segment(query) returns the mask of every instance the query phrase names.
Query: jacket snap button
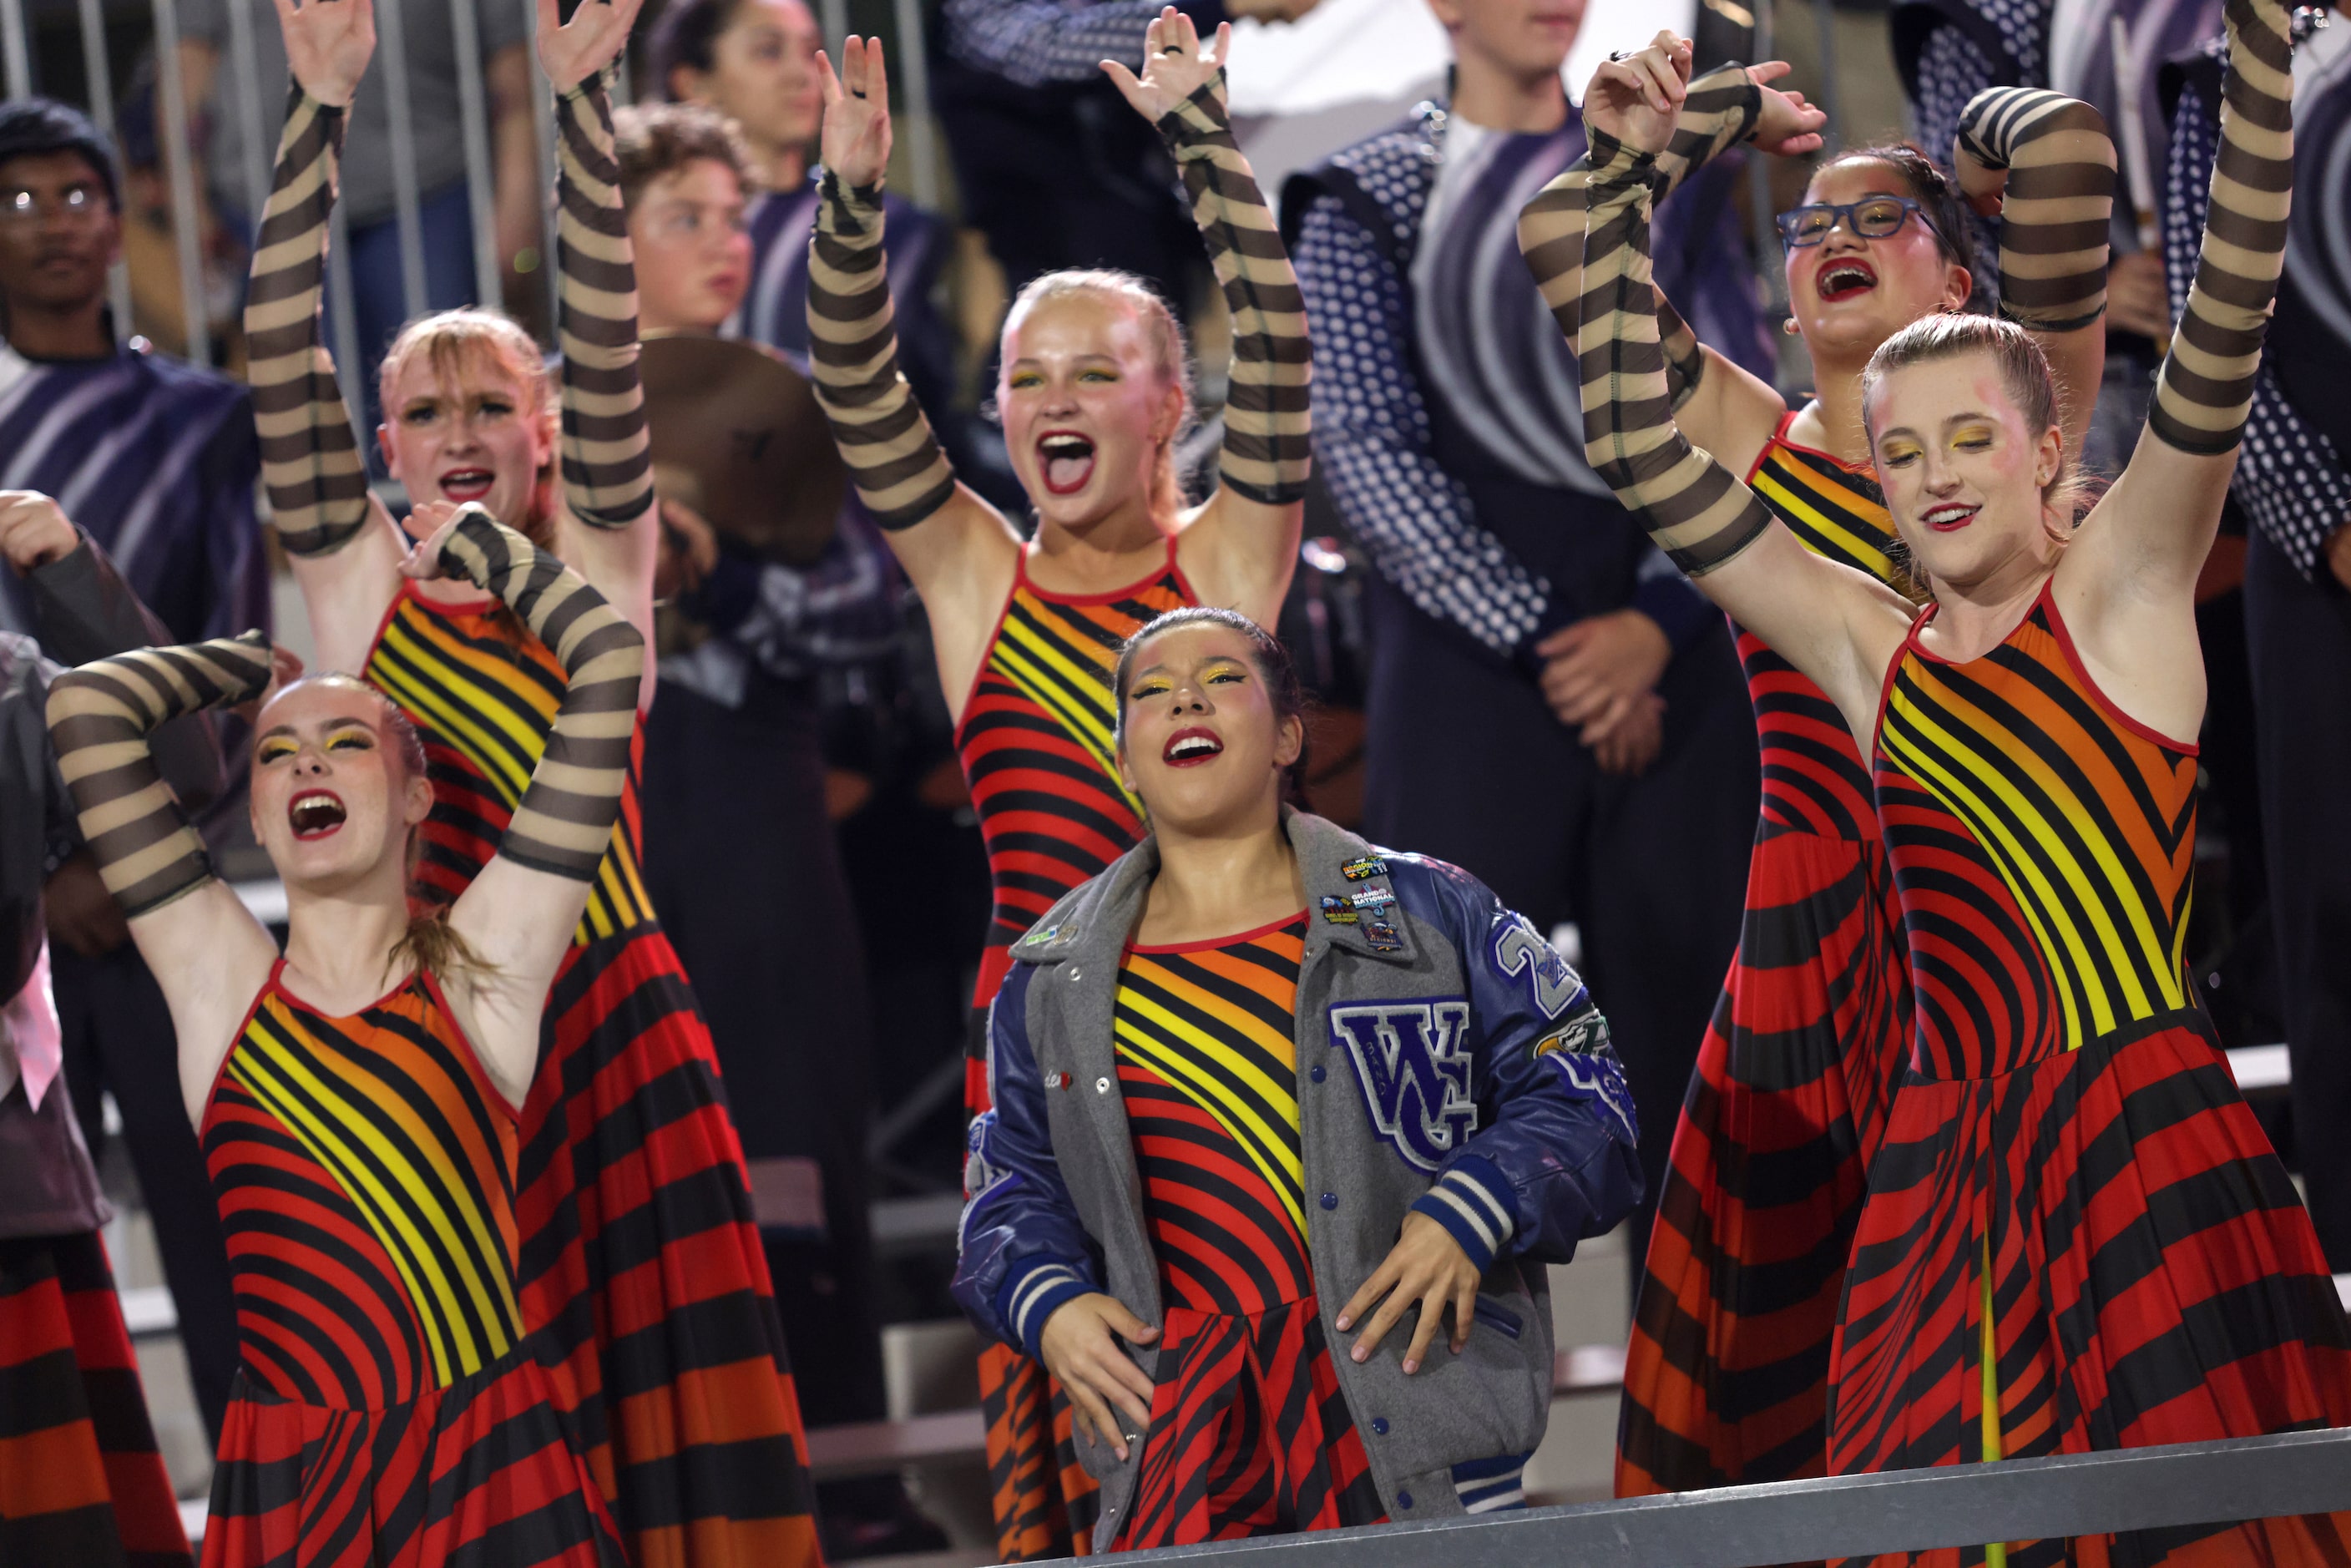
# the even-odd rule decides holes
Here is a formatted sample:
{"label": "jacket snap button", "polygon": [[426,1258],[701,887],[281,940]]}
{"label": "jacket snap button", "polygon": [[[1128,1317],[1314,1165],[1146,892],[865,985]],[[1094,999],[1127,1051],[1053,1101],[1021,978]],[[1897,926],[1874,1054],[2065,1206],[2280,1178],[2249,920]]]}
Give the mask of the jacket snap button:
{"label": "jacket snap button", "polygon": [[1098,1094],[1107,1094],[1111,1088],[1111,1079],[1105,1076],[1097,1079],[1094,1086]]}
{"label": "jacket snap button", "polygon": [[1322,1208],[1326,1210],[1335,1210],[1339,1201],[1335,1193],[1326,1193],[1321,1196],[1320,1202]]}
{"label": "jacket snap button", "polygon": [[1324,1082],[1326,1075],[1326,1071],[1322,1065],[1315,1065],[1311,1070],[1310,1075],[1311,1082],[1319,1083]]}
{"label": "jacket snap button", "polygon": [[1385,1436],[1389,1430],[1389,1424],[1385,1417],[1375,1417],[1371,1424],[1375,1435]]}
{"label": "jacket snap button", "polygon": [[1078,982],[1081,978],[1081,973],[1079,969],[1073,967],[1068,972],[1068,979],[1073,983]]}
{"label": "jacket snap button", "polygon": [[1413,1500],[1409,1492],[1400,1492],[1397,1499],[1400,1508],[1410,1511],[1414,1506]]}

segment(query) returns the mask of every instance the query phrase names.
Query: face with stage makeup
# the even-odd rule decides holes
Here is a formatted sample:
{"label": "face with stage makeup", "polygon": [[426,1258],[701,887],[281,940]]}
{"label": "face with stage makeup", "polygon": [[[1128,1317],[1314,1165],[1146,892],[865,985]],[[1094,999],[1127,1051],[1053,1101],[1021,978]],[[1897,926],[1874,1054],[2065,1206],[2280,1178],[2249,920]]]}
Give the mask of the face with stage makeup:
{"label": "face with stage makeup", "polygon": [[470,308],[439,313],[411,324],[397,337],[382,368],[380,392],[385,420],[377,432],[387,466],[413,500],[481,504],[499,522],[544,544],[551,519],[556,413],[536,343],[512,320],[496,312]]}
{"label": "face with stage makeup", "polygon": [[[1804,196],[1806,205],[1854,205],[1856,211],[1837,217],[1816,244],[1783,246],[1783,265],[1791,313],[1808,346],[1844,360],[1864,359],[1902,327],[1928,314],[1959,310],[1970,298],[1970,275],[1949,253],[1928,211],[1932,193],[1919,191],[1903,167],[1875,155],[1853,154],[1828,163],[1814,175]],[[1877,226],[1899,213],[1892,233],[1865,234],[1859,230]]]}
{"label": "face with stage makeup", "polygon": [[1131,278],[1116,284],[1086,283],[1056,274],[1024,290],[1004,327],[997,402],[1009,455],[1041,523],[1081,530],[1137,506],[1172,515],[1177,507],[1172,447],[1188,413],[1180,337],[1163,307]]}
{"label": "face with stage makeup", "polygon": [[1262,638],[1216,619],[1182,622],[1131,646],[1122,662],[1119,760],[1123,780],[1144,803],[1155,829],[1206,836],[1245,830],[1277,819],[1285,773],[1301,759],[1305,739],[1295,680],[1278,647],[1267,652]]}
{"label": "face with stage makeup", "polygon": [[404,887],[412,837],[431,811],[433,794],[414,731],[381,695],[347,675],[324,675],[299,680],[279,690],[266,702],[256,720],[249,810],[252,829],[288,887],[328,894],[382,877]]}

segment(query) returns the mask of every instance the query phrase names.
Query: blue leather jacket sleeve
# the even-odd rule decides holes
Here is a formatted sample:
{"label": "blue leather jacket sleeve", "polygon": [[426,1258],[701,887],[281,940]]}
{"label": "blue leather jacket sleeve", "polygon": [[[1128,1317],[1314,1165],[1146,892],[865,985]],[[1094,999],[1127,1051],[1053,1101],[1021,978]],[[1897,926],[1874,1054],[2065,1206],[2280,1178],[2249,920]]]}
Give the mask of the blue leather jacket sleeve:
{"label": "blue leather jacket sleeve", "polygon": [[1097,1259],[1052,1151],[1043,1083],[1026,1030],[1027,994],[1035,968],[1016,962],[990,1009],[988,1065],[993,1108],[974,1122],[967,1137],[966,1187],[968,1197],[959,1228],[958,1261],[951,1290],[959,1305],[980,1331],[1037,1357],[1044,1322],[1066,1301],[1101,1289]]}
{"label": "blue leather jacket sleeve", "polygon": [[1477,1033],[1474,1093],[1480,1108],[1479,1129],[1440,1168],[1437,1183],[1413,1207],[1445,1225],[1481,1270],[1504,1258],[1565,1263],[1581,1239],[1609,1230],[1641,1200],[1643,1186],[1632,1099],[1603,1018],[1580,978],[1522,915],[1504,907],[1490,891],[1458,869],[1411,856],[1390,857],[1398,900],[1450,936],[1467,977],[1471,1024]]}

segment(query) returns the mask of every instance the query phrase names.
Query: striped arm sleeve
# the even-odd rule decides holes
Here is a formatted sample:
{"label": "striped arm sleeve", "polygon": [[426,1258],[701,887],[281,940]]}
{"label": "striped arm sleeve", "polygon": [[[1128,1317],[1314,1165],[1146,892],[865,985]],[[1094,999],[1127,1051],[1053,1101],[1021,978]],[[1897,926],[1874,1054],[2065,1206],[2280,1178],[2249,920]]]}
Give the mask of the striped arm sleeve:
{"label": "striped arm sleeve", "polygon": [[812,237],[807,302],[813,389],[860,497],[883,529],[896,530],[918,525],[945,506],[954,494],[956,476],[900,368],[883,245],[883,190],[844,186],[829,169],[820,178],[819,214]]}
{"label": "striped arm sleeve", "polygon": [[264,480],[279,540],[291,555],[312,557],[331,553],[356,537],[367,520],[368,484],[358,439],[343,402],[319,321],[329,214],[335,198],[346,110],[317,101],[297,86],[292,89],[269,195],[256,238],[245,318],[250,382]]}
{"label": "striped arm sleeve", "polygon": [[2220,455],[2237,447],[2249,413],[2272,301],[2283,267],[2292,195],[2292,80],[2288,15],[2282,0],[2229,0],[2225,12],[2230,52],[2207,214],[2193,284],[2158,380],[2147,420],[2148,431],[2176,449],[2196,455]]}
{"label": "striped arm sleeve", "polygon": [[538,763],[500,842],[498,854],[523,865],[580,882],[593,882],[619,818],[629,766],[644,655],[643,638],[600,593],[549,551],[538,550],[521,535],[497,523],[478,507],[469,507],[442,548],[440,565],[504,601],[559,660],[569,682]]}
{"label": "striped arm sleeve", "polygon": [[1014,1263],[999,1289],[997,1301],[998,1320],[1008,1328],[1026,1354],[1042,1363],[1041,1334],[1045,1324],[1061,1306],[1081,1295],[1092,1293],[1095,1288],[1067,1262],[1047,1254],[1036,1254]]}
{"label": "striped arm sleeve", "polygon": [[269,635],[256,630],[238,637],[184,646],[141,649],[84,664],[52,682],[46,708],[48,729],[79,823],[106,885],[131,917],[148,913],[213,879],[214,871],[204,845],[161,772],[151,748],[151,732],[169,720],[217,706],[240,703],[266,690],[272,674]]}
{"label": "striped arm sleeve", "polygon": [[1993,87],[1972,98],[1959,118],[1953,161],[1970,160],[1986,168],[2009,171],[1999,226],[1999,295],[2001,314],[2032,331],[2053,333],[2078,330],[2095,322],[2105,311],[2109,227],[2114,200],[2117,154],[2102,115],[2088,103],[2050,90]]}
{"label": "striped arm sleeve", "polygon": [[644,515],[653,502],[650,442],[639,371],[636,285],[619,183],[610,97],[601,74],[558,96],[558,337],[561,358],[561,472],[567,506],[588,527],[622,528]]}
{"label": "striped arm sleeve", "polygon": [[1769,528],[1771,517],[1751,493],[1709,455],[1693,446],[1672,422],[1673,406],[1648,249],[1655,159],[1594,131],[1583,283],[1574,308],[1588,459],[1625,506],[1641,518],[1655,543],[1686,574],[1698,578],[1736,556]]}
{"label": "striped arm sleeve", "polygon": [[1304,303],[1274,216],[1233,136],[1226,110],[1225,78],[1222,71],[1158,120],[1157,128],[1176,161],[1232,321],[1233,345],[1220,470],[1223,485],[1265,506],[1288,506],[1302,499],[1311,470],[1311,350]]}
{"label": "striped arm sleeve", "polygon": [[[1588,152],[1539,192],[1522,210],[1519,224],[1520,249],[1563,335],[1573,343],[1577,332],[1577,302],[1581,293],[1590,159]],[[1658,206],[1697,170],[1752,134],[1760,113],[1761,93],[1742,66],[1732,62],[1696,78],[1691,84],[1672,140],[1655,165],[1661,183],[1652,201]],[[1656,308],[1673,405],[1677,408],[1696,388],[1705,367],[1704,354],[1695,335],[1659,290]]]}
{"label": "striped arm sleeve", "polygon": [[1479,1155],[1465,1154],[1454,1161],[1427,1192],[1411,1205],[1411,1210],[1435,1220],[1454,1239],[1480,1273],[1489,1268],[1515,1231],[1515,1211],[1509,1184],[1498,1166]]}

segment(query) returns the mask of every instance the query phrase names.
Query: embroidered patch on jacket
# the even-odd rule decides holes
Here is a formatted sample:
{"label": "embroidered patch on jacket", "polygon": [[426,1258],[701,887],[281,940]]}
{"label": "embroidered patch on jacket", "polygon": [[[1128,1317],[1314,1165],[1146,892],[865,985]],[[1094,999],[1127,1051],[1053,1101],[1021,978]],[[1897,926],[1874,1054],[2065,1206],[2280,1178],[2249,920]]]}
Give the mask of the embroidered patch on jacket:
{"label": "embroidered patch on jacket", "polygon": [[1472,1094],[1472,1059],[1468,1003],[1459,997],[1334,1005],[1329,1010],[1330,1044],[1350,1053],[1372,1126],[1415,1169],[1433,1173],[1477,1131],[1479,1114]]}
{"label": "embroidered patch on jacket", "polygon": [[1355,925],[1359,919],[1358,912],[1349,901],[1334,894],[1325,894],[1321,897],[1320,904],[1322,918],[1327,922],[1336,925]]}
{"label": "embroidered patch on jacket", "polygon": [[1604,1027],[1600,1045],[1584,1049],[1562,1048],[1544,1052],[1541,1044],[1536,1048],[1541,1060],[1557,1070],[1572,1097],[1598,1103],[1612,1118],[1626,1145],[1637,1144],[1637,1122],[1621,1061],[1606,1045]]}
{"label": "embroidered patch on jacket", "polygon": [[1498,924],[1491,958],[1500,975],[1520,978],[1533,1002],[1546,1019],[1558,1019],[1585,991],[1580,977],[1551,945],[1540,936],[1523,915],[1513,913]]}
{"label": "embroidered patch on jacket", "polygon": [[1362,882],[1388,874],[1388,868],[1384,859],[1377,857],[1364,857],[1346,862],[1342,868],[1343,874],[1348,882]]}

